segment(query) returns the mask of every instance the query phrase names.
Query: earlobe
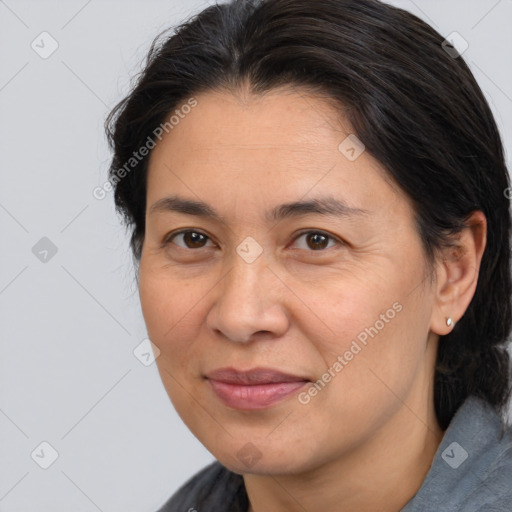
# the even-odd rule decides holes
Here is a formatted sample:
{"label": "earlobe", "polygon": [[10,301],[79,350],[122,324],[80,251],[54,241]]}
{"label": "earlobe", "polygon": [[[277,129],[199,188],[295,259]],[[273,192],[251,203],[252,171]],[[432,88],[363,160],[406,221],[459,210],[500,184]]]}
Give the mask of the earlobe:
{"label": "earlobe", "polygon": [[452,331],[456,324],[464,314],[474,295],[477,285],[480,266],[486,244],[486,234],[487,226],[485,215],[480,211],[475,211],[467,221],[467,227],[455,236],[451,247],[444,249],[437,268],[436,295],[431,321],[430,329],[438,335],[445,335]]}

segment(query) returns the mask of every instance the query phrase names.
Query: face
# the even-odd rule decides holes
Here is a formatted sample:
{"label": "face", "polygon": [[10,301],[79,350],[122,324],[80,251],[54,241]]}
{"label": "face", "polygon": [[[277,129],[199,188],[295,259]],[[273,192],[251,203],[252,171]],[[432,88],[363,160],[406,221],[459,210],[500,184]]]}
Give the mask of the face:
{"label": "face", "polygon": [[[147,186],[146,232],[140,264],[139,289],[143,313],[150,339],[161,350],[156,362],[167,393],[184,423],[217,459],[237,473],[296,472],[317,467],[362,445],[390,424],[406,403],[419,409],[425,399],[433,364],[429,327],[434,299],[429,287],[420,239],[414,224],[412,207],[404,194],[388,179],[377,161],[347,138],[353,131],[325,99],[289,89],[277,89],[261,97],[212,91],[196,96],[197,105],[158,142],[150,157]],[[175,199],[205,203],[202,209],[186,204]]]}

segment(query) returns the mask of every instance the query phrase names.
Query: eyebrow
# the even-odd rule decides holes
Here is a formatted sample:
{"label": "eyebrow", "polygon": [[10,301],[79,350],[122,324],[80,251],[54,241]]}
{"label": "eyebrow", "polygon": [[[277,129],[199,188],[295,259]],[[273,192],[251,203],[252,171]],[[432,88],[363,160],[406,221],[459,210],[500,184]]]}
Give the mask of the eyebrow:
{"label": "eyebrow", "polygon": [[[289,218],[313,214],[338,217],[355,217],[367,215],[371,212],[364,209],[351,207],[342,200],[330,196],[303,201],[298,201],[286,203],[276,206],[271,210],[265,212],[265,219],[269,222],[274,222]],[[149,213],[150,215],[157,212],[174,212],[201,217],[208,218],[225,224],[226,220],[209,205],[203,201],[187,199],[175,195],[162,198],[155,202],[150,208]]]}

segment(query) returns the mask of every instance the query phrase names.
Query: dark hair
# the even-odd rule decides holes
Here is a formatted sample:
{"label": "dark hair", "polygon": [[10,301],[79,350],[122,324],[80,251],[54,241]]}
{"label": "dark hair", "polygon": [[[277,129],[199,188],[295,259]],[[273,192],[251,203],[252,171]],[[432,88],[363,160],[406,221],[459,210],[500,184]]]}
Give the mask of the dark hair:
{"label": "dark hair", "polygon": [[113,109],[105,124],[113,155],[109,176],[115,187],[115,206],[132,232],[131,247],[136,265],[140,259],[145,230],[147,155],[121,180],[114,175],[146,141],[178,105],[195,95],[208,90],[238,90],[247,83],[256,95],[280,86],[304,86],[332,99],[370,153],[412,201],[417,225],[430,269],[439,250],[453,243],[451,236],[461,231],[472,212],[480,210],[485,214],[488,226],[487,243],[481,264],[476,292],[466,312],[450,333],[440,338],[435,372],[434,391],[435,411],[443,430],[468,395],[480,396],[502,413],[510,396],[510,364],[506,344],[511,326],[511,288],[509,240],[511,225],[508,176],[501,139],[491,111],[465,60],[446,51],[441,34],[410,13],[375,0],[235,0],[230,3],[210,6],[176,28],[170,37],[159,36],[153,41],[144,68],[130,94]]}

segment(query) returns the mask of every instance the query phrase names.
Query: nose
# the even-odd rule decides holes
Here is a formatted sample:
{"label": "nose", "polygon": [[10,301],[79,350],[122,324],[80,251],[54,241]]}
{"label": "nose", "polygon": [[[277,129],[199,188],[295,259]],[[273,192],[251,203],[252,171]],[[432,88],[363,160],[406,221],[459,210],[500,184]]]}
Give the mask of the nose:
{"label": "nose", "polygon": [[215,289],[216,293],[213,304],[207,316],[207,327],[217,335],[236,342],[248,342],[258,338],[277,338],[282,336],[286,333],[289,323],[285,305],[287,289],[274,270],[270,268],[262,255],[255,261],[248,263],[237,255],[233,259],[233,264]]}

